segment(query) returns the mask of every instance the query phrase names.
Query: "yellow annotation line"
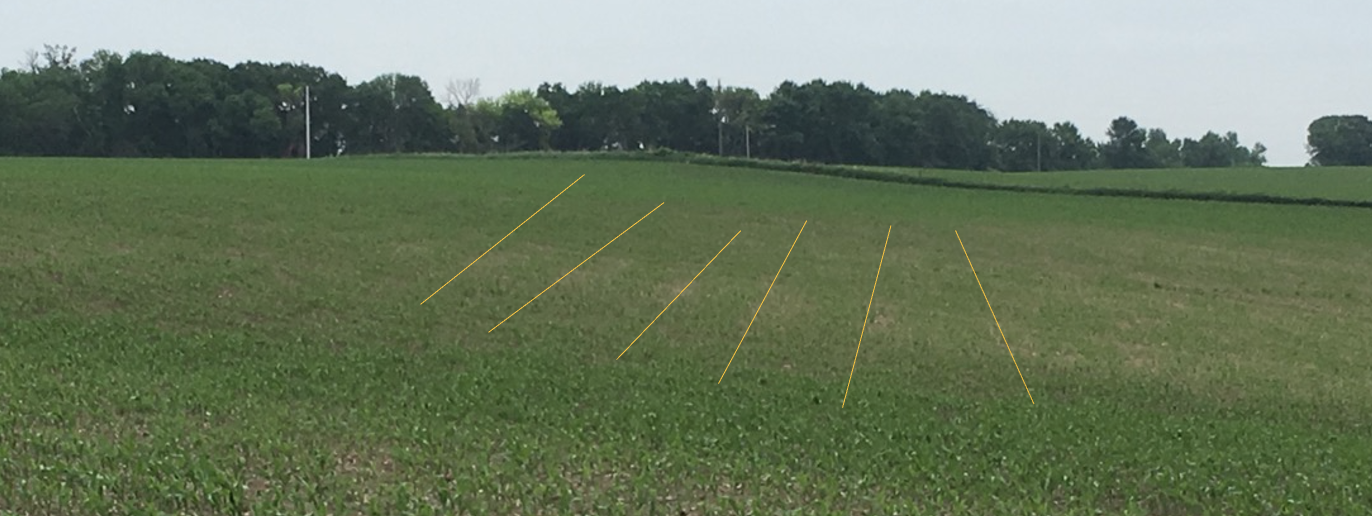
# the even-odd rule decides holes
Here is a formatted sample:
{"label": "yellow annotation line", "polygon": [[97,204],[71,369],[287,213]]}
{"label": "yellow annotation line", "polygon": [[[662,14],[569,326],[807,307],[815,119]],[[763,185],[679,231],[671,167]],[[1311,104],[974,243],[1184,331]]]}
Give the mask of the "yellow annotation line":
{"label": "yellow annotation line", "polygon": [[967,256],[968,261],[978,285],[982,293],[988,304],[988,308],[991,312],[994,320],[999,331],[1010,355],[1015,365],[1017,372],[1020,376],[1032,404],[1036,404],[1034,401],[1025,381],[1012,352],[1008,344],[1008,340],[1005,338],[1003,330],[1000,326],[990,302],[981,284],[967,252],[960,238],[960,236],[955,230],[955,236],[957,236],[960,246],[964,252],[965,256]]}
{"label": "yellow annotation line", "polygon": [[884,256],[889,240],[890,233],[892,226],[888,226],[888,233],[885,241],[883,245],[883,249],[877,273],[872,292],[864,319],[857,348],[854,359],[847,386],[845,388],[845,393],[841,408],[846,406],[846,400],[851,384],[852,377],[854,372],[863,337],[865,334],[865,327],[870,316],[870,311],[873,301],[881,269],[884,262]]}
{"label": "yellow annotation line", "polygon": [[732,242],[742,231],[738,231],[726,244],[697,274],[667,305],[630,344],[616,359],[617,360],[625,354],[632,346],[655,322],[684,292],[708,267]]}
{"label": "yellow annotation line", "polygon": [[640,222],[645,219],[659,208],[666,203],[660,203],[659,205],[639,219],[634,223],[608,242],[603,246],[546,288],[533,298],[503,320],[490,330],[488,330],[488,334],[497,328],[535,300],[577,269],[592,258],[602,250],[607,247],[621,236],[626,233]]}
{"label": "yellow annotation line", "polygon": [[803,223],[802,227],[798,233],[796,238],[778,270],[771,284],[766,292],[755,313],[738,344],[735,351],[726,367],[717,384],[721,383],[723,378],[740,348],[743,341],[746,337],[750,329],[765,301],[781,272],[786,262],[789,258],[789,255],[798,241],[808,220]]}
{"label": "yellow annotation line", "polygon": [[582,178],[584,178],[584,174],[580,177],[537,210],[509,233],[503,237],[464,268],[452,278],[423,301],[420,303],[422,305],[435,295],[469,268],[516,231],[540,212],[544,208],[551,203],[558,197],[577,183]]}

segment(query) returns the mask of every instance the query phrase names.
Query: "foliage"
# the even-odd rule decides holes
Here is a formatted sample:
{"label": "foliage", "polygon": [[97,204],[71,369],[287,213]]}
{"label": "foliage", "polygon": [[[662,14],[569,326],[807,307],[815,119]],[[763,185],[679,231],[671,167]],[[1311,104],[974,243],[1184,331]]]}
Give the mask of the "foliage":
{"label": "foliage", "polygon": [[1157,167],[1166,168],[1174,168],[1182,166],[1184,162],[1183,155],[1183,141],[1169,139],[1165,131],[1161,129],[1156,128],[1148,130],[1148,137],[1144,144],[1149,156],[1149,163]]}
{"label": "foliage", "polygon": [[1112,121],[1107,132],[1108,140],[1102,145],[1101,154],[1106,165],[1111,168],[1121,169],[1128,168],[1155,168],[1154,161],[1145,148],[1147,137],[1147,130],[1139,126],[1137,122],[1127,117],[1119,117]]}
{"label": "foliage", "polygon": [[[1001,121],[974,100],[947,92],[875,91],[861,83],[835,81],[783,82],[767,95],[742,87],[714,87],[702,80],[645,81],[625,89],[590,81],[573,91],[558,83],[481,99],[478,78],[447,83],[444,107],[420,77],[389,73],[351,86],[338,74],[311,65],[246,62],[231,67],[208,59],[179,60],[157,53],[134,52],[127,57],[103,50],[82,61],[70,47],[48,46],[25,69],[0,71],[0,155],[53,155],[187,157],[279,157],[303,155],[305,137],[316,155],[431,152],[489,153],[493,152],[669,149],[673,151],[842,164],[1009,171],[1261,166],[1265,161],[1263,144],[1241,145],[1233,132],[1211,132],[1197,139],[1172,139],[1160,128],[1145,128],[1126,116],[1112,121],[1101,143],[1084,136],[1074,123],[1010,119]],[[1365,116],[1325,117],[1312,124],[1309,143],[1315,164],[1372,164],[1372,124]],[[305,89],[311,94],[311,134],[305,135]]]}
{"label": "foliage", "polygon": [[485,118],[494,122],[493,138],[499,149],[506,151],[546,150],[550,148],[550,135],[562,126],[562,121],[549,102],[530,90],[516,90],[507,93],[494,101],[483,100],[477,102],[477,109]]}
{"label": "foliage", "polygon": [[1328,166],[1365,166],[1372,165],[1372,120],[1363,115],[1324,116],[1312,122],[1308,129],[1308,146],[1310,150],[1312,164]]}
{"label": "foliage", "polygon": [[998,160],[1001,170],[1014,172],[1044,170],[1044,159],[1046,154],[1049,169],[1057,168],[1052,166],[1055,159],[1061,152],[1061,144],[1054,133],[1042,122],[1010,119],[1001,123],[997,129],[995,139]]}

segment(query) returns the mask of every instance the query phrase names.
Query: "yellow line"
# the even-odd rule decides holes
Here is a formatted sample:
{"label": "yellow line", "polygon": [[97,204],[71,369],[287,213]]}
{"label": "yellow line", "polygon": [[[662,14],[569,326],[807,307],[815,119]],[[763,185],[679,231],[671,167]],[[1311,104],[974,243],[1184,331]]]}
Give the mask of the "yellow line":
{"label": "yellow line", "polygon": [[798,233],[796,238],[776,274],[773,281],[766,292],[755,313],[738,344],[735,351],[721,376],[717,384],[721,383],[723,378],[737,353],[740,348],[759,312],[776,281],[794,247],[803,232],[804,228],[808,221],[803,222],[802,227]]}
{"label": "yellow line", "polygon": [[731,239],[697,274],[677,295],[649,324],[631,343],[616,359],[617,360],[625,354],[632,346],[651,326],[684,292],[724,250],[742,231],[738,231]]}
{"label": "yellow line", "polygon": [[544,208],[552,202],[558,197],[582,178],[584,178],[584,174],[580,177],[536,211],[528,218],[504,237],[498,241],[485,252],[474,260],[466,267],[427,298],[421,302],[421,305],[426,302],[459,276],[493,249],[506,238],[511,235],[540,212]]}
{"label": "yellow line", "polygon": [[982,293],[988,304],[988,308],[991,312],[994,320],[1010,355],[1015,365],[1017,372],[1020,376],[1026,390],[1026,392],[1029,396],[1031,400],[1031,404],[1036,404],[1034,401],[1021,372],[1010,348],[1008,344],[1008,341],[1005,337],[1003,331],[1000,326],[990,302],[977,276],[975,269],[971,262],[970,257],[967,253],[958,233],[955,230],[955,236],[957,236],[960,246],[962,249],[969,262],[969,266],[972,270],[975,278]]}
{"label": "yellow line", "polygon": [[665,203],[660,204],[633,224],[627,228],[614,238],[565,274],[548,287],[503,320],[490,330],[488,330],[488,334],[497,328],[535,300],[577,269],[592,258],[602,250],[607,247],[621,236],[626,233],[638,223],[645,219],[659,208]]}
{"label": "yellow line", "polygon": [[883,249],[876,277],[871,297],[869,299],[869,303],[863,324],[858,345],[850,375],[841,407],[846,406],[846,399],[850,387],[852,378],[863,337],[865,334],[865,327],[870,316],[870,310],[873,300],[882,265],[884,264],[884,255],[892,226],[888,226],[888,233],[885,241],[883,245]]}

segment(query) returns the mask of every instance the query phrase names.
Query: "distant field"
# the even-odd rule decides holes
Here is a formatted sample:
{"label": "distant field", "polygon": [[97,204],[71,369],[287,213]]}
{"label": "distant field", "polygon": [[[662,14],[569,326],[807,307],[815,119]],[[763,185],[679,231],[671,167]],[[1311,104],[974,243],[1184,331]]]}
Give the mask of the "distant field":
{"label": "distant field", "polygon": [[[624,161],[381,159],[272,161],[0,160],[0,407],[0,514],[160,514],[1364,514],[1372,503],[1372,352],[1372,225],[1362,209],[1166,201],[961,190],[746,169]],[[1356,171],[1156,171],[1147,184],[1366,199],[1372,188]],[[1031,404],[953,231],[958,230],[1036,402]],[[583,179],[426,303],[421,301],[583,173]],[[845,408],[841,405],[888,225],[891,235]],[[493,332],[487,331],[661,202],[657,210]],[[743,232],[621,359],[615,358],[737,231]],[[1044,175],[977,175],[997,180],[1126,181],[1119,172]],[[806,227],[722,382],[721,375],[803,223]]]}
{"label": "distant field", "polygon": [[980,172],[947,170],[914,170],[882,167],[882,169],[922,176],[981,183],[1062,187],[1081,189],[1098,188],[1169,190],[1210,193],[1215,192],[1277,195],[1289,197],[1363,201],[1372,200],[1372,168],[1362,167],[1194,169],[1122,170],[1068,171],[1021,173]]}

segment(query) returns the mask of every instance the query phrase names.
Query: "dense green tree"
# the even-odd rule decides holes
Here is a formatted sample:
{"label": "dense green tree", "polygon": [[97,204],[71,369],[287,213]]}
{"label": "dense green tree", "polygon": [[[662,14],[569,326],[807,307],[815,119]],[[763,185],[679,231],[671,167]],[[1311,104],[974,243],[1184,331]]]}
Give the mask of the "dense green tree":
{"label": "dense green tree", "polygon": [[1169,139],[1165,131],[1157,128],[1147,130],[1147,138],[1144,145],[1148,155],[1148,166],[1153,167],[1160,167],[1167,168],[1178,167],[1182,165],[1182,151],[1183,141]]}
{"label": "dense green tree", "polygon": [[1267,147],[1260,142],[1255,142],[1249,154],[1247,165],[1254,166],[1264,166],[1267,162],[1266,154]]}
{"label": "dense green tree", "polygon": [[561,119],[548,101],[529,90],[515,90],[504,95],[497,100],[499,115],[498,131],[501,137],[501,148],[511,151],[530,150],[547,150],[551,148],[550,139],[552,132],[562,125]]}
{"label": "dense green tree", "polygon": [[1324,166],[1365,166],[1372,165],[1372,120],[1362,115],[1334,115],[1318,118],[1308,126],[1307,144],[1312,164]]}
{"label": "dense green tree", "polygon": [[[304,87],[309,86],[312,150],[315,155],[334,155],[342,151],[351,121],[346,108],[351,89],[342,76],[314,66],[296,66],[295,71],[301,74],[290,82],[299,95],[287,99],[293,103],[289,118],[287,139],[293,141],[303,134]],[[436,103],[430,102],[425,105],[426,115],[424,121],[435,134],[431,136],[435,145],[442,145],[446,132],[436,127],[435,111]],[[426,90],[420,97],[430,98]]]}
{"label": "dense green tree", "polygon": [[760,117],[764,108],[764,101],[754,89],[735,87],[725,87],[717,92],[716,104],[718,124],[721,124],[723,142],[726,155],[749,155],[753,142],[753,132],[759,128],[761,123]]}
{"label": "dense green tree", "polygon": [[882,164],[890,166],[922,166],[925,162],[917,143],[923,135],[921,104],[915,95],[907,90],[896,89],[888,92],[879,98],[874,129],[878,142],[881,146]]}
{"label": "dense green tree", "polygon": [[132,153],[126,139],[129,133],[127,125],[128,114],[126,110],[129,105],[125,96],[125,86],[127,82],[123,69],[123,57],[116,53],[101,50],[79,65],[83,86],[81,105],[78,112],[82,128],[82,140],[76,154],[94,156],[127,155]]}
{"label": "dense green tree", "polygon": [[1266,158],[1264,154],[1266,149],[1260,142],[1256,143],[1252,149],[1240,144],[1239,138],[1236,132],[1231,131],[1226,133],[1222,140],[1231,157],[1229,166],[1260,166],[1266,163]]}
{"label": "dense green tree", "polygon": [[919,139],[912,143],[921,159],[920,166],[975,170],[984,170],[994,165],[994,150],[992,140],[997,124],[994,117],[977,103],[963,96],[925,91],[915,98],[916,111],[919,121]]}
{"label": "dense green tree", "polygon": [[823,147],[818,161],[837,163],[877,164],[883,161],[881,145],[873,126],[879,99],[878,94],[861,83],[855,84],[842,81],[837,81],[820,88],[821,98],[820,110],[828,124],[813,129],[820,137],[815,143]]}
{"label": "dense green tree", "polygon": [[449,108],[445,114],[445,120],[448,125],[448,130],[452,135],[454,149],[460,153],[484,153],[490,150],[489,141],[479,137],[477,130],[477,123],[475,119],[474,103],[455,105]]}
{"label": "dense green tree", "polygon": [[1052,131],[1060,146],[1058,154],[1053,161],[1053,170],[1083,170],[1097,167],[1100,161],[1099,148],[1092,140],[1083,136],[1078,128],[1070,122],[1062,122],[1054,125]]}
{"label": "dense green tree", "polygon": [[885,163],[886,147],[893,143],[882,137],[879,127],[890,124],[889,120],[883,120],[882,97],[864,85],[839,81],[831,83],[816,80],[803,84],[784,82],[761,106],[755,119],[760,129],[759,146],[762,155],[773,158],[825,162],[870,164]]}
{"label": "dense green tree", "polygon": [[451,149],[454,139],[442,108],[433,97],[426,83],[418,77],[398,74],[387,74],[361,84],[353,90],[347,109],[352,115],[352,136],[346,140],[346,148],[360,152],[428,152]]}
{"label": "dense green tree", "polygon": [[125,141],[141,156],[186,157],[211,155],[211,121],[215,118],[217,109],[216,83],[200,69],[161,54],[135,52],[122,63],[123,95],[126,116],[121,122],[127,137]]}
{"label": "dense green tree", "polygon": [[472,152],[484,153],[501,150],[500,143],[499,127],[503,116],[502,106],[494,99],[482,98],[465,105],[459,106],[455,112],[462,120],[464,125],[461,129],[460,137],[469,138],[461,145],[468,148]]}
{"label": "dense green tree", "polygon": [[1243,166],[1261,166],[1265,161],[1265,148],[1261,143],[1257,143],[1252,150],[1240,144],[1237,133],[1229,132],[1222,136],[1210,130],[1198,140],[1186,139],[1182,146],[1183,166],[1197,168],[1209,168]]}
{"label": "dense green tree", "polygon": [[249,90],[228,95],[218,106],[219,114],[213,132],[220,136],[219,153],[224,156],[241,157],[265,157],[278,154],[279,135],[283,133],[281,120],[277,113],[276,107],[268,97],[255,91]]}
{"label": "dense green tree", "polygon": [[1061,142],[1044,122],[1012,119],[1001,122],[997,128],[994,138],[999,170],[1008,171],[1027,171],[1051,169],[1061,153]]}
{"label": "dense green tree", "polygon": [[[862,84],[839,81],[782,82],[767,96],[748,88],[714,88],[702,80],[645,81],[626,89],[590,82],[572,91],[560,84],[542,84],[535,91],[517,90],[492,99],[479,99],[479,80],[457,81],[448,86],[446,108],[438,104],[427,84],[417,77],[390,73],[352,86],[337,74],[308,64],[246,62],[231,66],[207,59],[180,60],[158,53],[134,52],[126,56],[102,50],[80,61],[71,47],[47,45],[19,70],[0,70],[0,154],[49,155],[265,157],[303,156],[307,145],[316,156],[356,153],[452,151],[472,153],[542,149],[567,150],[637,150],[658,148],[820,162],[1020,171],[1119,167],[1228,166],[1265,164],[1265,146],[1240,146],[1236,133],[1210,133],[1198,139],[1172,140],[1160,129],[1146,129],[1124,116],[1112,122],[1104,144],[1083,137],[1075,125],[1012,119],[1000,122],[984,108],[964,96],[897,89],[880,93]],[[1310,125],[1311,161],[1327,165],[1372,163],[1372,122],[1361,116],[1324,117]],[[311,123],[306,135],[306,102]]]}
{"label": "dense green tree", "polygon": [[1199,168],[1226,167],[1231,165],[1233,156],[1223,140],[1217,133],[1210,131],[1197,140],[1186,138],[1182,147],[1183,153],[1184,165],[1188,167]]}
{"label": "dense green tree", "polygon": [[20,73],[0,68],[0,156],[18,154],[22,151],[18,146],[24,120],[21,116],[25,105],[25,100],[18,87],[20,79],[11,77],[17,77]]}
{"label": "dense green tree", "polygon": [[807,141],[807,127],[815,127],[821,124],[817,110],[818,102],[812,89],[804,88],[791,81],[784,81],[771,94],[768,101],[759,116],[761,135],[759,147],[762,156],[777,159],[797,160],[814,159],[812,149]]}
{"label": "dense green tree", "polygon": [[693,85],[689,80],[681,79],[674,81],[644,81],[631,90],[628,101],[641,107],[636,112],[640,114],[634,133],[637,141],[647,148],[666,148],[691,152],[715,152],[717,148],[717,121],[713,112],[715,102],[713,89],[703,80]]}
{"label": "dense green tree", "polygon": [[74,154],[80,151],[84,132],[81,119],[83,82],[78,65],[74,60],[74,48],[47,45],[41,54],[36,56],[28,71],[7,71],[0,75],[0,80],[6,83],[0,94],[0,101],[11,107],[3,116],[12,120],[0,125],[7,137],[4,143],[0,143],[0,151],[15,154],[51,155]]}
{"label": "dense green tree", "polygon": [[587,148],[591,150],[638,150],[644,148],[644,123],[640,114],[645,102],[644,97],[631,90],[625,91],[613,86],[605,86],[598,83],[588,83],[578,89],[578,96],[584,100],[587,110],[594,113],[592,126],[596,138],[592,141],[596,146]]}
{"label": "dense green tree", "polygon": [[1147,139],[1147,131],[1130,118],[1126,117],[1120,117],[1112,121],[1107,132],[1108,140],[1102,144],[1100,152],[1105,165],[1111,168],[1119,169],[1130,168],[1151,168],[1153,163],[1145,146]]}
{"label": "dense green tree", "polygon": [[590,122],[593,117],[593,113],[585,113],[580,101],[575,92],[567,90],[563,84],[559,83],[552,84],[543,83],[536,90],[536,96],[548,104],[549,108],[558,114],[561,124],[558,130],[552,132],[549,139],[550,148],[561,151],[584,150],[590,150],[581,146],[584,131],[583,123]]}
{"label": "dense green tree", "polygon": [[634,111],[643,106],[643,96],[622,91],[616,87],[590,82],[581,85],[575,92],[568,91],[560,84],[544,84],[538,89],[537,96],[545,100],[562,121],[561,127],[552,133],[550,140],[552,149],[568,151],[577,150],[602,150],[634,148],[643,140],[642,113]]}

